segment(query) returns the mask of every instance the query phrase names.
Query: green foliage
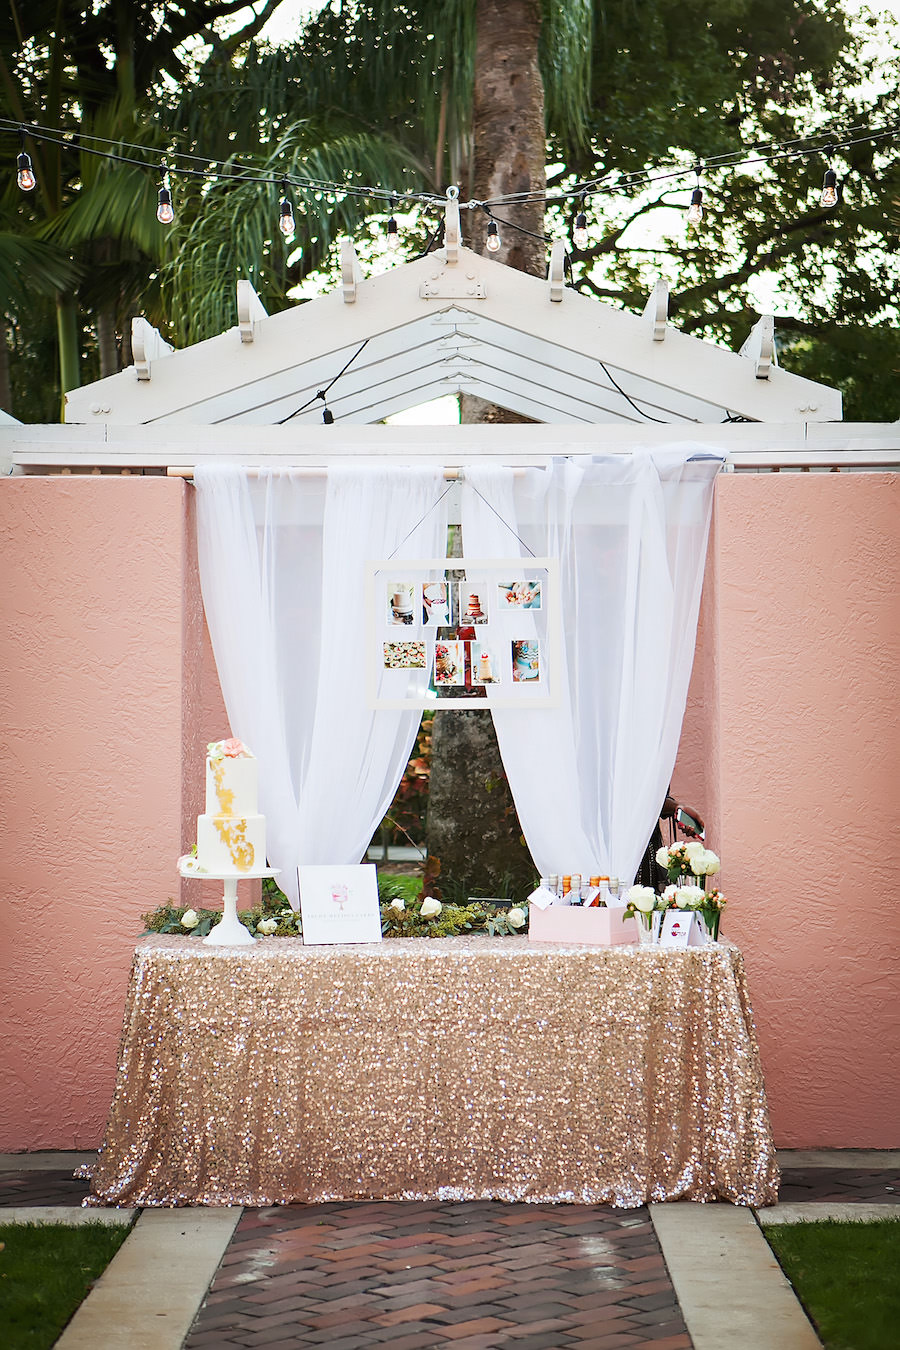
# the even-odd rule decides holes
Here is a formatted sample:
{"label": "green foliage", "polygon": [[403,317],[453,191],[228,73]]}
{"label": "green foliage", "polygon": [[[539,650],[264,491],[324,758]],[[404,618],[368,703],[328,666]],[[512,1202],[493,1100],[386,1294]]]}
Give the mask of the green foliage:
{"label": "green foliage", "polygon": [[128,1225],[110,1226],[97,1221],[77,1226],[58,1224],[0,1224],[0,1322],[5,1350],[49,1350],[95,1281],[100,1276],[127,1236]]}
{"label": "green foliage", "polygon": [[896,1278],[900,1262],[900,1219],[890,1218],[871,1222],[842,1222],[832,1221],[766,1226],[763,1230],[784,1271],[805,1306],[827,1350],[892,1350],[897,1343],[897,1327],[900,1320],[900,1284]]}
{"label": "green foliage", "polygon": [[[526,918],[526,925],[517,927],[508,923],[509,906],[495,906],[476,903],[444,903],[439,914],[425,918],[420,913],[424,898],[421,879],[416,877],[382,876],[378,881],[383,936],[392,937],[446,937],[468,932],[504,936],[527,930],[527,904],[519,904]],[[267,937],[302,937],[302,917],[290,909],[287,899],[270,878],[263,882],[262,903],[251,910],[240,912],[238,918],[254,935],[258,935],[258,924],[264,919],[275,919],[278,927]],[[188,909],[169,902],[142,916],[146,936],[153,933],[204,938],[221,917],[221,910],[193,910],[200,922],[188,929],[181,922]],[[393,908],[391,902],[399,898],[403,903],[403,909]]]}

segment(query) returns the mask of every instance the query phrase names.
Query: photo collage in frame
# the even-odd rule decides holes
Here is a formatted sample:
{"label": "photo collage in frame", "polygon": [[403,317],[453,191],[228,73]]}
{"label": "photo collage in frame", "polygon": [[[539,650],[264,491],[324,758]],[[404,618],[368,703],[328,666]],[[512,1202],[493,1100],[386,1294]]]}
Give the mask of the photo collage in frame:
{"label": "photo collage in frame", "polygon": [[369,578],[370,692],[375,707],[435,707],[461,708],[553,703],[552,671],[559,642],[559,614],[555,560],[518,558],[491,560],[419,560],[372,564]]}

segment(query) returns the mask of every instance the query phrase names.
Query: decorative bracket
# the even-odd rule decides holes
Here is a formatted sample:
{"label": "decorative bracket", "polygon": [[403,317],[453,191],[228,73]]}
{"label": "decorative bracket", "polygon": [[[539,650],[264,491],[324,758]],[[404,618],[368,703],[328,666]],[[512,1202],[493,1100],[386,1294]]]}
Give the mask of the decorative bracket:
{"label": "decorative bracket", "polygon": [[249,280],[240,278],[237,282],[237,299],[238,321],[241,343],[248,344],[254,342],[254,325],[257,321],[268,317],[266,309]]}
{"label": "decorative bracket", "polygon": [[777,353],[774,332],[774,316],[763,315],[753,327],[747,339],[740,349],[739,354],[755,362],[755,375],[758,380],[768,380],[772,366],[777,366]]}
{"label": "decorative bracket", "polygon": [[163,339],[157,329],[151,326],[145,318],[139,316],[132,319],[132,350],[134,367],[138,381],[149,381],[152,362],[172,353],[175,349]]}
{"label": "decorative bracket", "polygon": [[459,190],[455,185],[447,188],[446,199],[444,237],[444,248],[447,264],[454,267],[457,263],[459,258],[459,250],[461,243],[461,232],[458,200]]}
{"label": "decorative bracket", "polygon": [[664,277],[658,277],[643,312],[643,317],[650,322],[653,342],[661,342],[665,340],[667,324],[669,295],[669,283]]}
{"label": "decorative bracket", "polygon": [[552,245],[548,270],[549,296],[551,303],[562,303],[565,287],[565,271],[566,249],[564,240],[556,240]]}
{"label": "decorative bracket", "polygon": [[351,241],[346,239],[341,241],[341,268],[344,303],[356,303],[358,285],[363,279],[361,270],[354,246]]}

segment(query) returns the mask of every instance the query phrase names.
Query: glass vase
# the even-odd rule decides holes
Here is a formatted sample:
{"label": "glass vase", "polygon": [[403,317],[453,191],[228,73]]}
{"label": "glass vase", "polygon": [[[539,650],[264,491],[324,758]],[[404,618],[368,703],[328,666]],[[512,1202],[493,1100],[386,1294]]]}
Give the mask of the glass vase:
{"label": "glass vase", "polygon": [[706,934],[708,942],[718,942],[719,927],[721,915],[720,909],[701,909],[699,912]]}
{"label": "glass vase", "polygon": [[640,911],[635,911],[635,918],[639,945],[649,945],[658,944],[662,917],[661,911],[654,911],[647,913]]}

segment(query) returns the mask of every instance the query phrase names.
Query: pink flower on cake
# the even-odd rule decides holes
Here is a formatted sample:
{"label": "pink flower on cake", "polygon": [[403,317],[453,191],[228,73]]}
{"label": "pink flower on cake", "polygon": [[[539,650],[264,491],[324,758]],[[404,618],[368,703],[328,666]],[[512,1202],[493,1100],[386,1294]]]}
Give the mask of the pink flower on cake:
{"label": "pink flower on cake", "polygon": [[244,757],[248,755],[247,749],[239,739],[233,738],[229,738],[222,743],[222,751],[225,756],[234,758],[239,757]]}
{"label": "pink flower on cake", "polygon": [[224,758],[252,758],[252,754],[243,742],[234,737],[210,743],[207,747],[208,756],[212,761]]}

